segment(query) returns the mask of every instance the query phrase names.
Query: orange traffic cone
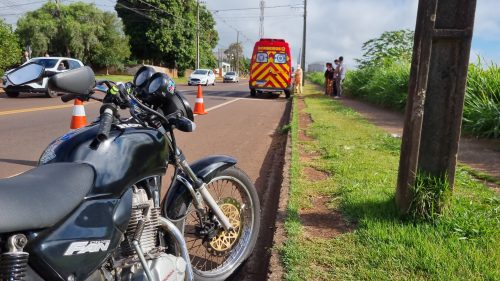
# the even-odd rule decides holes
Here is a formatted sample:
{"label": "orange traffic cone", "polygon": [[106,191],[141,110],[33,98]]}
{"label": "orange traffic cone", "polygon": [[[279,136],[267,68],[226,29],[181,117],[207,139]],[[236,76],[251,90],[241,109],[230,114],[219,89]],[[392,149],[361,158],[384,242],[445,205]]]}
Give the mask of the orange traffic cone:
{"label": "orange traffic cone", "polygon": [[203,98],[202,89],[201,85],[198,85],[198,90],[195,104],[194,113],[200,115],[207,114],[204,107],[204,102]]}
{"label": "orange traffic cone", "polygon": [[71,122],[70,129],[75,130],[73,129],[78,129],[87,125],[87,121],[85,111],[83,104],[83,102],[79,99],[75,99],[73,109],[72,117]]}

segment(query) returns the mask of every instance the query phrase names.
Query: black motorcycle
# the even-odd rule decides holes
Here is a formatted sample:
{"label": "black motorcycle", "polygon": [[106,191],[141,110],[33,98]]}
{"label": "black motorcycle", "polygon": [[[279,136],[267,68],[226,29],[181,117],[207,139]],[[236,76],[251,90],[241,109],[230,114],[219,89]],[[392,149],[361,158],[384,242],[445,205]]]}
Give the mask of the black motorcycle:
{"label": "black motorcycle", "polygon": [[[174,83],[167,75],[155,72],[152,68],[142,67],[136,74],[133,82],[118,85],[111,81],[96,81],[92,69],[85,67],[53,76],[48,82],[52,90],[66,93],[61,99],[66,102],[77,98],[85,101],[91,99],[102,101],[99,119],[90,125],[68,133],[52,142],[42,154],[38,167],[14,177],[0,180],[0,280],[179,280],[223,280],[230,276],[252,252],[259,232],[260,218],[259,200],[254,186],[246,174],[236,166],[236,159],[221,155],[207,157],[189,164],[175,142],[174,129],[191,133],[195,128],[193,113],[188,102],[175,89]],[[13,84],[22,84],[39,80],[44,71],[42,66],[32,63],[24,65],[6,76]],[[161,188],[168,166],[174,167],[170,186],[163,201]]]}

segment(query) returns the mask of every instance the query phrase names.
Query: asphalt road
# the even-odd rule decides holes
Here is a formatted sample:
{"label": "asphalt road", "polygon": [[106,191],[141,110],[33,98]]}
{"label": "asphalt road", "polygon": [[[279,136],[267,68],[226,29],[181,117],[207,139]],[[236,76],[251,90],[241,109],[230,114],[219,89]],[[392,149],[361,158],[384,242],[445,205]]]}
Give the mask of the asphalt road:
{"label": "asphalt road", "polygon": [[[261,256],[270,254],[267,250],[272,239],[277,200],[280,186],[281,164],[284,150],[283,135],[276,131],[287,121],[289,102],[284,97],[270,94],[257,98],[250,98],[247,81],[242,80],[239,84],[227,84],[219,83],[215,86],[203,87],[205,106],[209,114],[194,117],[197,127],[195,132],[189,133],[176,132],[178,144],[190,162],[207,155],[216,154],[230,155],[238,159],[238,166],[244,170],[255,183],[261,202],[263,220],[261,228],[263,234],[258,243],[256,253],[232,280],[263,280],[267,271],[267,262]],[[62,103],[59,98],[48,99],[42,96],[22,93],[19,98],[12,99],[0,92],[0,178],[8,177],[36,167],[39,156],[52,140],[68,131],[71,117],[72,105]],[[89,121],[94,120],[98,115],[100,103],[96,102],[85,103],[85,110]],[[197,88],[178,84],[178,89],[185,95],[193,107]]]}
{"label": "asphalt road", "polygon": [[[206,115],[196,117],[197,130],[192,133],[177,132],[178,142],[189,159],[194,160],[205,155],[214,154],[226,154],[236,156],[240,161],[240,165],[252,176],[257,176],[258,164],[258,154],[265,154],[270,143],[270,135],[276,128],[285,108],[285,100],[282,95],[278,98],[272,96],[266,99],[250,99],[246,81],[242,81],[238,84],[225,84],[219,83],[214,86],[203,87],[204,93],[205,108],[211,111]],[[28,170],[35,166],[41,153],[52,140],[68,131],[71,118],[72,105],[63,103],[59,98],[48,99],[41,95],[22,93],[19,98],[9,98],[1,92],[0,97],[0,179]],[[85,110],[89,121],[96,119],[99,111],[100,103],[96,102],[85,103]],[[178,89],[185,95],[193,107],[196,94],[196,87],[179,85]]]}

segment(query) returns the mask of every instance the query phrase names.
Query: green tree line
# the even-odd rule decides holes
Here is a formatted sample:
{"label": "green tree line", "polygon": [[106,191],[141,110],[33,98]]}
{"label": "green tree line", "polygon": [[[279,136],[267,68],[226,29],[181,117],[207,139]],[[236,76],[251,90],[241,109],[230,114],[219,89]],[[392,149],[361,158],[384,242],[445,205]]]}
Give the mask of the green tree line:
{"label": "green tree line", "polygon": [[[195,67],[196,51],[197,7],[197,2],[192,0],[118,0],[115,8],[118,14],[123,21],[126,34],[130,35],[130,41],[132,53],[137,60],[151,60],[155,63],[160,63],[169,67],[179,69],[181,73],[186,69]],[[200,66],[210,68],[216,67],[216,59],[212,52],[216,46],[219,38],[215,26],[215,21],[211,13],[204,5],[199,5],[200,31]]]}
{"label": "green tree line", "polygon": [[[128,62],[145,62],[179,69],[181,74],[186,68],[194,68],[196,57],[197,2],[193,0],[118,0],[115,8],[119,18],[115,13],[102,11],[93,4],[77,2],[66,5],[48,2],[38,9],[27,13],[20,17],[15,31],[8,25],[0,20],[0,72],[20,63],[22,51],[29,46],[32,52],[31,56],[42,56],[47,53],[52,56],[66,56],[76,58],[93,67],[119,67]],[[215,28],[215,21],[211,13],[205,6],[200,5],[200,66],[205,67],[216,67],[216,59],[212,52],[218,41],[218,34]]]}

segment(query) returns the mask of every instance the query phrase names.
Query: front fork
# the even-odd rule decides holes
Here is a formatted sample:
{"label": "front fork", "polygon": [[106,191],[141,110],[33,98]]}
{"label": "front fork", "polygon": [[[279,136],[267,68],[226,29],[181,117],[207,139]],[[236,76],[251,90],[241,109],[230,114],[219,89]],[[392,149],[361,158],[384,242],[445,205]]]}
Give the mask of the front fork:
{"label": "front fork", "polygon": [[207,189],[207,184],[198,178],[182,155],[177,150],[177,164],[180,169],[184,172],[195,185],[195,187],[186,179],[182,175],[177,175],[177,179],[181,182],[187,187],[193,198],[194,206],[196,210],[200,217],[204,217],[205,213],[205,209],[203,207],[203,202],[205,202],[218,220],[224,229],[224,230],[228,231],[232,230],[232,226],[228,218],[222,211],[210,193]]}

